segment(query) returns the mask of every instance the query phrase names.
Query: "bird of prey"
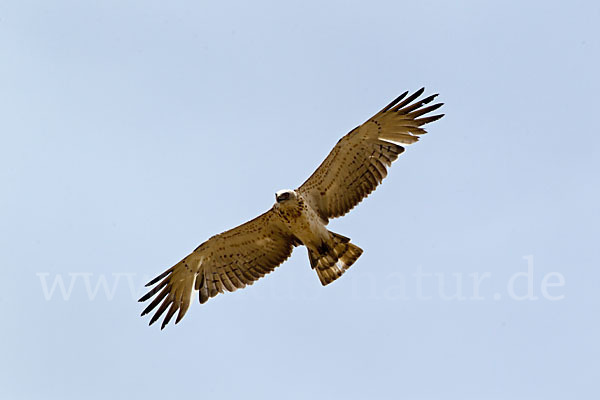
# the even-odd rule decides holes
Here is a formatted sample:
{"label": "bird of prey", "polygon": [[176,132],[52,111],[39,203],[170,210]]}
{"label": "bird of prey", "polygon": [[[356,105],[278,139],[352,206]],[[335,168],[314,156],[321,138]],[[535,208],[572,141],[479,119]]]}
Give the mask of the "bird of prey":
{"label": "bird of prey", "polygon": [[276,202],[268,211],[248,222],[210,238],[175,265],[149,282],[146,286],[156,285],[138,301],[142,302],[156,296],[143,312],[142,316],[158,308],[150,320],[150,326],[166,312],[161,329],[167,325],[177,311],[176,324],[180,321],[188,310],[193,292],[198,290],[200,304],[225,291],[232,292],[252,283],[272,271],[290,256],[295,246],[303,245],[307,248],[311,268],[315,270],[322,285],[327,285],[337,279],[359,258],[363,251],[346,237],[326,229],[329,219],[343,216],[373,191],[387,175],[387,170],[408,145],[415,143],[425,131],[422,126],[441,118],[444,114],[426,115],[441,107],[442,103],[425,106],[433,101],[437,94],[417,100],[425,92],[423,87],[413,94],[403,93],[371,118],[341,138],[315,172],[296,190],[281,190],[275,193]]}

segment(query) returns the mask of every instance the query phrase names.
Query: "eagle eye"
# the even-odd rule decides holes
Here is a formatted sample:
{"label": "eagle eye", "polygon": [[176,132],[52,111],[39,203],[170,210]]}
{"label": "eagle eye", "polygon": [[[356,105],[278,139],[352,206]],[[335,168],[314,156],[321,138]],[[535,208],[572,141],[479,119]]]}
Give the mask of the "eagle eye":
{"label": "eagle eye", "polygon": [[276,197],[277,202],[279,202],[287,200],[290,198],[290,193],[288,192],[286,192]]}

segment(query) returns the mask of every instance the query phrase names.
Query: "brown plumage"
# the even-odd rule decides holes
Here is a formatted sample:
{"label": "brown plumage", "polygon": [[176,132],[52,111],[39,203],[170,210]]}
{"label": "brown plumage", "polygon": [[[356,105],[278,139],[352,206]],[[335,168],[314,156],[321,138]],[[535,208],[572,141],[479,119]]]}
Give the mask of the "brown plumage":
{"label": "brown plumage", "polygon": [[420,118],[424,114],[437,110],[444,103],[438,103],[428,107],[419,108],[435,100],[436,94],[410,104],[424,92],[422,88],[406,98],[408,91],[402,94],[367,121],[343,137],[309,179],[297,189],[311,204],[325,220],[344,215],[372,192],[387,175],[387,169],[405,149],[405,145],[413,144],[419,140],[418,136],[427,133],[421,126],[440,119],[443,114]]}
{"label": "brown plumage", "polygon": [[277,192],[275,205],[268,211],[247,223],[210,238],[177,264],[149,282],[146,286],[155,286],[138,301],[145,301],[154,298],[141,314],[144,315],[156,310],[150,321],[151,325],[166,312],[161,328],[165,327],[177,312],[176,323],[180,321],[188,310],[194,290],[198,292],[200,303],[205,303],[208,299],[226,291],[234,291],[252,283],[272,271],[290,256],[295,246],[304,245],[308,248],[310,265],[315,270],[322,284],[326,285],[337,279],[359,258],[363,251],[346,237],[325,229],[329,219],[344,215],[376,188],[387,175],[387,170],[407,146],[418,141],[418,136],[427,132],[421,126],[441,118],[443,114],[423,117],[443,105],[439,103],[424,107],[435,99],[436,94],[417,101],[425,89],[421,89],[410,95],[405,92],[364,123],[343,137],[309,179],[297,189]]}

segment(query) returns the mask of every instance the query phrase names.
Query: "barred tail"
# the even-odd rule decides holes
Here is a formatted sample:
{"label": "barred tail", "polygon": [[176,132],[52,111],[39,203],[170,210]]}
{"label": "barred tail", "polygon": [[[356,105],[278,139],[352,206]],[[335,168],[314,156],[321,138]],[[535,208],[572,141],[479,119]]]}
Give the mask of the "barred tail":
{"label": "barred tail", "polygon": [[312,269],[315,269],[322,285],[327,285],[338,278],[359,258],[363,251],[361,248],[351,243],[349,238],[330,231],[334,240],[330,243],[324,243],[322,247],[317,251],[309,250],[309,258]]}

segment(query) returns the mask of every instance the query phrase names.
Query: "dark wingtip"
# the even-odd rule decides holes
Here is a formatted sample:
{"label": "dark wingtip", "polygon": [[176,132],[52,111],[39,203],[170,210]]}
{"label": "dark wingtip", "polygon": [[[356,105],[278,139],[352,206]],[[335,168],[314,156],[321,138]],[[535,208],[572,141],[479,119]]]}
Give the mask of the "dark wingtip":
{"label": "dark wingtip", "polygon": [[170,274],[171,274],[174,269],[174,267],[171,267],[153,279],[144,286],[148,287],[152,285],[153,285]]}
{"label": "dark wingtip", "polygon": [[162,313],[156,312],[152,318],[151,319],[149,325],[153,325],[152,324],[157,321]]}
{"label": "dark wingtip", "polygon": [[437,95],[431,95],[426,98],[417,102],[421,105],[424,105],[429,103],[434,100]]}
{"label": "dark wingtip", "polygon": [[150,297],[151,292],[150,292],[146,294],[137,300],[139,301],[137,302],[144,302],[150,298],[151,296]]}
{"label": "dark wingtip", "polygon": [[387,111],[392,108],[392,107],[403,99],[409,92],[410,91],[406,91],[397,97],[390,103],[381,110],[380,113],[383,113]]}
{"label": "dark wingtip", "polygon": [[148,314],[152,311],[153,308],[152,305],[150,305],[144,309],[141,314],[141,316],[144,316]]}
{"label": "dark wingtip", "polygon": [[171,318],[168,314],[163,321],[161,325],[161,330],[162,330],[167,326],[171,319]]}
{"label": "dark wingtip", "polygon": [[444,103],[438,103],[436,104],[435,104],[431,106],[430,107],[429,112],[434,111],[438,109],[443,106]]}
{"label": "dark wingtip", "polygon": [[425,89],[423,86],[422,88],[416,91],[402,101],[394,105],[390,110],[390,111],[397,112],[410,104],[415,100],[422,95]]}
{"label": "dark wingtip", "polygon": [[402,100],[409,92],[410,91],[406,91],[401,94],[395,99],[394,100],[392,103],[393,104],[398,102]]}

